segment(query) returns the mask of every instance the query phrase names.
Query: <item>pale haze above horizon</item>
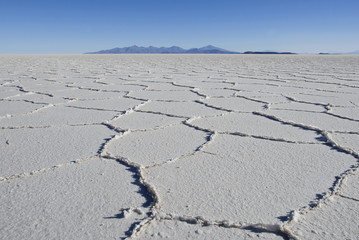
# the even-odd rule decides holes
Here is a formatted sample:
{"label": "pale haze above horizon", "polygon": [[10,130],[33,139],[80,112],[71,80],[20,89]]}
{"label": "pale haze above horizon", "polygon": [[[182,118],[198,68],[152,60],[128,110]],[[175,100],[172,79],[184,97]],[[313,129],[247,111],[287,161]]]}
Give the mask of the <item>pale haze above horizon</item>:
{"label": "pale haze above horizon", "polygon": [[178,46],[184,48],[191,48],[211,45],[233,51],[287,51],[300,53],[337,52],[350,52],[359,50],[359,0],[317,0],[313,1],[263,0],[217,0],[213,1],[165,0],[148,1],[144,0],[60,0],[1,0],[0,5],[0,54],[75,54],[135,45],[163,47]]}

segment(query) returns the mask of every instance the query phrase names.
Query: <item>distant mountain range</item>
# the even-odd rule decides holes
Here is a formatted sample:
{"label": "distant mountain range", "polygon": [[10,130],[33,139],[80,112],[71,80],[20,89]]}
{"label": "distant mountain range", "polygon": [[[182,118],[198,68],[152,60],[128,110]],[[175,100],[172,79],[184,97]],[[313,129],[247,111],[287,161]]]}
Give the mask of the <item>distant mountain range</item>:
{"label": "distant mountain range", "polygon": [[[210,45],[199,48],[184,49],[180,47],[176,46],[168,47],[152,47],[154,46],[145,47],[133,45],[134,46],[119,48],[115,48],[106,50],[102,50],[95,52],[89,52],[84,54],[296,54],[298,53],[289,52],[265,51],[247,51],[242,53],[228,50],[217,47]],[[338,53],[328,53],[324,52],[318,54],[322,55],[333,54],[359,54],[359,51],[352,51],[354,52]]]}
{"label": "distant mountain range", "polygon": [[267,51],[247,51],[242,54],[295,54],[297,53],[287,52],[283,52]]}
{"label": "distant mountain range", "polygon": [[203,54],[239,54],[239,52],[236,52],[227,50],[210,45],[204,47],[198,48],[184,49],[180,47],[176,46],[168,47],[155,47],[151,46],[147,47],[143,47],[134,45],[134,46],[127,47],[121,48],[115,48],[106,50],[102,50],[95,52],[90,52],[85,54],[124,54],[143,53],[152,54],[150,53],[159,54],[196,54],[194,53]]}

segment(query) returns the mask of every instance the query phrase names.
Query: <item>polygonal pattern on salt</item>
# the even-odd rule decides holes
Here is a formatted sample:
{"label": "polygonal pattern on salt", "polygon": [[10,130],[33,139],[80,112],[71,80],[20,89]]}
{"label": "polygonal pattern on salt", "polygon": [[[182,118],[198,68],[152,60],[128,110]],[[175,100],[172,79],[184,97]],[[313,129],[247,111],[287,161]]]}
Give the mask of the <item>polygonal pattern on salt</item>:
{"label": "polygonal pattern on salt", "polygon": [[330,115],[325,113],[311,112],[306,112],[286,110],[271,110],[271,109],[265,112],[285,121],[288,121],[301,124],[329,131],[357,131],[359,128],[359,121],[354,121]]}
{"label": "polygonal pattern on salt", "polygon": [[172,160],[193,152],[206,142],[207,133],[205,133],[186,126],[173,126],[162,129],[136,132],[127,134],[117,139],[114,139],[108,146],[106,150],[111,156],[127,158],[131,161],[146,166],[150,166]]}
{"label": "polygonal pattern on salt", "polygon": [[304,129],[279,122],[262,116],[249,113],[232,113],[221,116],[218,116],[206,118],[198,118],[190,123],[195,126],[213,131],[236,134],[244,134],[251,135],[259,137],[282,140],[284,141],[301,142],[316,142],[320,135],[313,131],[304,130]]}
{"label": "polygonal pattern on salt", "polygon": [[1,237],[7,239],[175,239],[356,239],[358,232],[357,222],[359,194],[358,188],[359,132],[359,79],[358,56],[256,55],[225,54],[207,55],[180,55],[142,54],[136,55],[0,55],[0,219]]}
{"label": "polygonal pattern on salt", "polygon": [[117,128],[127,130],[143,130],[156,128],[168,126],[174,124],[179,124],[185,119],[171,116],[167,116],[163,114],[156,114],[144,112],[133,112],[133,113],[122,116],[114,120],[109,122],[111,125],[116,127]]}
{"label": "polygonal pattern on salt", "polygon": [[[92,238],[103,239],[125,237],[133,222],[138,221],[145,217],[146,209],[146,199],[138,194],[139,187],[131,183],[133,179],[131,172],[126,171],[125,167],[114,161],[102,161],[98,159],[93,159],[86,162],[75,164],[52,171],[45,172],[27,179],[17,179],[0,184],[0,199],[2,203],[0,207],[0,214],[1,236],[10,239],[86,239]],[[129,206],[133,206],[143,210],[131,213],[127,218],[121,218],[121,210]]]}
{"label": "polygonal pattern on salt", "polygon": [[297,209],[309,203],[319,193],[325,192],[333,183],[338,172],[342,172],[356,162],[349,154],[340,153],[324,145],[303,144],[303,145],[243,137],[220,135],[213,140],[215,141],[203,150],[207,152],[183,159],[172,164],[146,170],[148,181],[158,188],[163,212],[186,216],[200,216],[214,220],[222,220],[226,219],[233,222],[261,223],[275,224],[292,209]]}
{"label": "polygonal pattern on salt", "polygon": [[217,107],[217,108],[226,110],[235,111],[245,112],[258,111],[263,110],[265,103],[263,103],[246,99],[238,97],[234,97],[232,98],[219,98],[207,99],[203,100],[203,102],[211,106]]}
{"label": "polygonal pattern on salt", "polygon": [[300,218],[298,222],[290,228],[297,237],[304,240],[321,239],[358,239],[359,233],[359,227],[358,223],[359,219],[359,210],[358,212],[359,202],[343,198],[339,198],[323,206],[319,209],[317,211],[308,213],[305,217]]}
{"label": "polygonal pattern on salt", "polygon": [[89,109],[83,109],[64,106],[60,105],[61,106],[51,106],[47,108],[42,109],[34,114],[16,116],[11,118],[0,119],[0,126],[5,128],[8,127],[49,127],[53,126],[74,125],[78,125],[99,124],[107,120],[110,120],[118,114],[113,111],[101,111]]}
{"label": "polygonal pattern on salt", "polygon": [[0,119],[3,118],[19,115],[29,113],[45,106],[44,104],[34,104],[29,102],[21,101],[0,101]]}
{"label": "polygonal pattern on salt", "polygon": [[0,177],[8,177],[14,174],[18,174],[26,172],[30,172],[63,164],[88,158],[97,154],[101,147],[104,141],[112,136],[114,133],[104,126],[88,126],[53,128],[17,129],[5,129],[1,130],[2,139],[6,139],[6,148],[0,150],[0,157],[2,160],[0,163]]}
{"label": "polygonal pattern on salt", "polygon": [[196,102],[149,102],[149,103],[145,105],[140,107],[139,110],[147,111],[156,112],[173,115],[176,116],[181,116],[191,118],[189,117],[209,116],[213,116],[225,113],[225,111],[210,108],[200,103]]}

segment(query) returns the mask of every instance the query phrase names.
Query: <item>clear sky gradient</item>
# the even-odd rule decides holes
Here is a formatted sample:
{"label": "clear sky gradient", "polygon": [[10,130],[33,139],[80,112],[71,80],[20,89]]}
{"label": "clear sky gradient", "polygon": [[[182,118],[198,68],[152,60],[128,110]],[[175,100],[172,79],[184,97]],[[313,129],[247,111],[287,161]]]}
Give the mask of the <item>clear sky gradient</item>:
{"label": "clear sky gradient", "polygon": [[304,53],[331,52],[350,52],[359,49],[359,0],[209,0],[205,1],[197,0],[0,0],[0,54],[26,53],[80,53],[133,45],[146,46],[163,46],[167,47],[175,45],[185,48],[200,47],[210,44],[233,51],[262,50],[289,51]]}

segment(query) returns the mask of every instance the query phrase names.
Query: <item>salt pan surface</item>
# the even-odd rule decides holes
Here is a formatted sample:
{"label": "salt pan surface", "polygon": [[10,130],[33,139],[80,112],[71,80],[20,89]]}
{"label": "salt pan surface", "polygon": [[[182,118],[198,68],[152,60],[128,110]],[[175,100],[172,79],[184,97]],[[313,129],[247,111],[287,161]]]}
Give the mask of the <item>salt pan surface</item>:
{"label": "salt pan surface", "polygon": [[40,56],[2,55],[0,59],[0,199],[0,239],[259,239],[356,239],[359,234],[358,224],[359,128],[359,79],[358,56],[242,55],[84,55]]}

